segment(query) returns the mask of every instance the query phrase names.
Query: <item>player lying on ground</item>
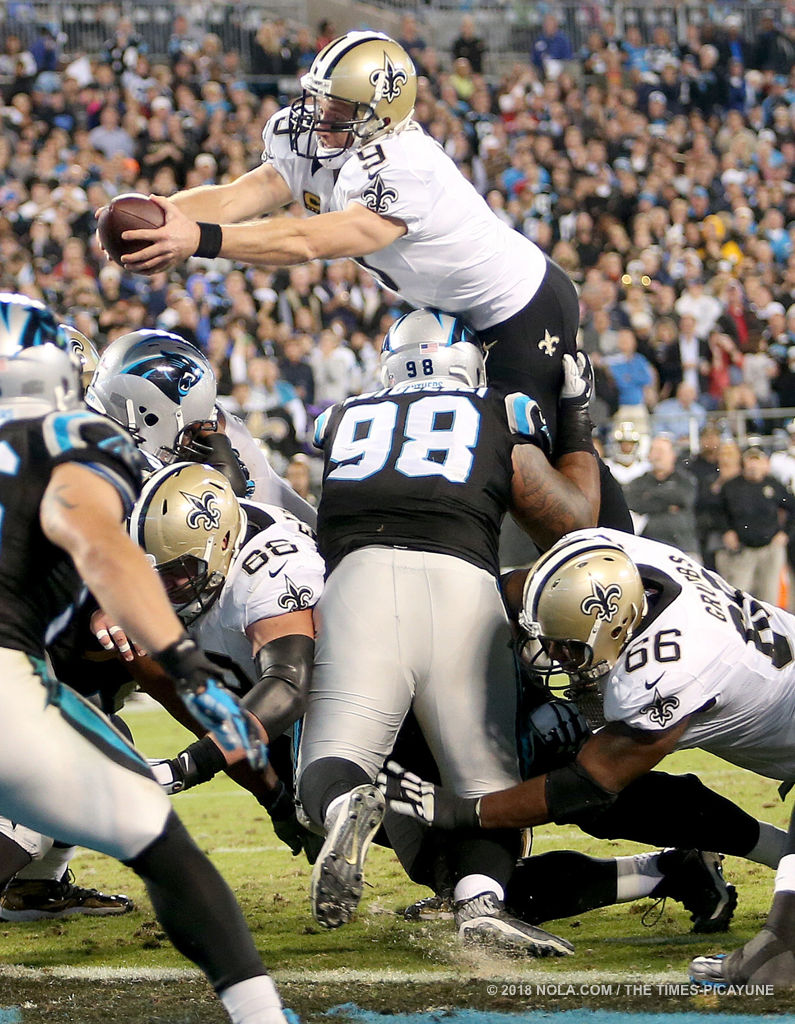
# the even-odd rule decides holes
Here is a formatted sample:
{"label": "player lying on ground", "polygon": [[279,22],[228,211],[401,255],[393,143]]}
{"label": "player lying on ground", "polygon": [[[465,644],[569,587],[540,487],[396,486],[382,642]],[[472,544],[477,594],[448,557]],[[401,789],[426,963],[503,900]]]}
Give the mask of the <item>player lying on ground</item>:
{"label": "player lying on ground", "polygon": [[[795,770],[795,618],[732,587],[673,547],[612,531],[588,530],[568,536],[538,561],[525,581],[520,622],[556,667],[570,675],[576,685],[602,688],[607,725],[585,742],[574,762],[478,800],[465,800],[407,774],[396,765],[389,765],[380,780],[394,809],[442,827],[520,827],[550,821],[568,823],[583,812],[613,805],[622,790],[676,748],[700,747],[759,774],[791,783]],[[760,935],[726,959],[698,958],[690,966],[694,979],[795,985],[795,825],[791,824],[778,867],[772,911]]]}

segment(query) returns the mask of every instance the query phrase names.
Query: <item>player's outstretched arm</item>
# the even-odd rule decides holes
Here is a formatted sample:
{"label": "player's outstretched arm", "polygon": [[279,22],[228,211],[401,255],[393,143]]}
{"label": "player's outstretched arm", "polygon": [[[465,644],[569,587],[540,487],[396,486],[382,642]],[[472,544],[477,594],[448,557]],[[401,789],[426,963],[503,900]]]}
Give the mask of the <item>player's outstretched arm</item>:
{"label": "player's outstretched arm", "polygon": [[444,789],[422,780],[391,761],[378,776],[378,783],[393,810],[427,824],[446,829],[477,826],[488,828],[521,828],[554,821],[559,824],[577,823],[580,817],[607,808],[626,785],[652,769],[666,754],[671,752],[688,722],[687,718],[667,730],[644,733],[626,728],[620,723],[610,723],[587,741],[574,762],[507,789],[489,794],[477,799],[458,797]]}
{"label": "player's outstretched arm", "polygon": [[125,231],[122,237],[128,241],[150,241],[150,245],[138,252],[121,257],[124,266],[133,272],[152,274],[171,268],[193,255],[219,256],[256,266],[291,266],[313,260],[363,256],[386,247],[406,232],[406,223],[378,215],[358,203],[351,203],[344,211],[324,213],[310,218],[282,217],[237,224],[207,222],[208,212],[201,212],[202,227],[173,202],[155,197],[166,213],[166,224],[160,228]]}
{"label": "player's outstretched arm", "polygon": [[227,184],[201,186],[176,193],[169,199],[190,220],[231,224],[263,216],[289,204],[293,198],[289,187],[284,179],[271,165],[262,164]]}

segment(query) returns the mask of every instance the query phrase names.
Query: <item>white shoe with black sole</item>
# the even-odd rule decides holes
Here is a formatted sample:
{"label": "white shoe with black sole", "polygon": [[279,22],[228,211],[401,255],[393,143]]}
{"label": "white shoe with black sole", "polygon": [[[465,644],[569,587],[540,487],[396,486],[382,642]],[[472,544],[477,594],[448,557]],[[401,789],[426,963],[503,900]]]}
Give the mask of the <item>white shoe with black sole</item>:
{"label": "white shoe with black sole", "polygon": [[363,867],[368,848],[382,821],[385,808],[384,797],[376,787],[368,784],[353,788],[341,805],[314,866],[311,878],[311,902],[313,917],[323,927],[331,929],[347,924],[356,909],[362,894],[364,879]]}
{"label": "white shoe with black sole", "polygon": [[536,957],[567,956],[574,954],[574,946],[566,940],[520,920],[505,911],[504,904],[493,892],[484,892],[470,899],[455,903],[455,920],[460,942],[470,945],[488,945],[506,952]]}

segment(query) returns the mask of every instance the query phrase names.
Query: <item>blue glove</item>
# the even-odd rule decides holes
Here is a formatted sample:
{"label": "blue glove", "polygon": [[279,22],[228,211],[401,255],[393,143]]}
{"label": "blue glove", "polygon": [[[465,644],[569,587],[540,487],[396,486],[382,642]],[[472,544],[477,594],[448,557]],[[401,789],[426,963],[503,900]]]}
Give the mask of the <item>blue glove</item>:
{"label": "blue glove", "polygon": [[153,657],[175,681],[180,696],[190,712],[218,741],[225,750],[232,751],[243,748],[250,765],[256,770],[262,770],[267,763],[267,748],[260,738],[254,723],[240,705],[237,697],[219,683],[217,670],[189,637],[185,636]]}

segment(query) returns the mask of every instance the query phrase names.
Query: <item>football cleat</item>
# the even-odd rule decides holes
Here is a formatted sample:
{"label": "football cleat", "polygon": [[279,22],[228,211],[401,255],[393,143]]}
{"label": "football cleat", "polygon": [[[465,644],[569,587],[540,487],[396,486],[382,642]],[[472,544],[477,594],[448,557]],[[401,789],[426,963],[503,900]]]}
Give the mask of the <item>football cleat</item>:
{"label": "football cleat", "polygon": [[714,933],[728,930],[737,902],[736,888],[724,880],[721,864],[723,858],[720,854],[696,850],[664,850],[658,857],[658,869],[664,876],[650,895],[659,899],[669,897],[681,903],[691,913],[692,931],[696,933]]}
{"label": "football cleat", "polygon": [[453,905],[453,896],[451,888],[438,893],[418,900],[408,906],[400,913],[405,920],[412,921],[443,920],[450,920],[454,918]]}
{"label": "football cleat", "polygon": [[311,880],[311,903],[313,916],[318,923],[327,928],[335,928],[347,923],[356,909],[361,897],[364,881],[363,867],[369,845],[381,824],[385,809],[385,800],[379,789],[373,785],[367,784],[353,788],[338,808],[336,815],[313,869]]}
{"label": "football cleat", "polygon": [[484,892],[472,898],[455,903],[454,914],[459,941],[468,945],[485,945],[495,947],[503,951],[536,957],[565,956],[574,954],[574,946],[566,940],[522,921],[506,912],[502,901],[492,892]]}
{"label": "football cleat", "polygon": [[95,889],[86,889],[73,884],[72,872],[68,868],[60,881],[12,879],[0,896],[0,921],[28,921],[58,919],[72,915],[105,916],[126,914],[134,909],[134,902],[123,894],[108,895]]}
{"label": "football cleat", "polygon": [[723,954],[698,957],[691,962],[689,970],[691,981],[710,987],[732,985],[772,985],[776,988],[795,988],[795,952],[787,946],[770,930],[764,928],[741,948],[727,955]]}

